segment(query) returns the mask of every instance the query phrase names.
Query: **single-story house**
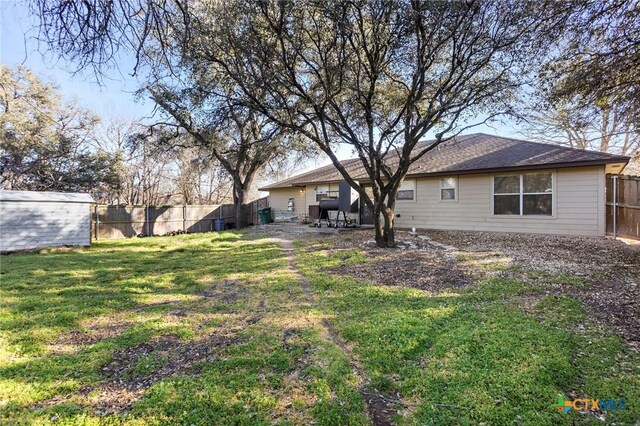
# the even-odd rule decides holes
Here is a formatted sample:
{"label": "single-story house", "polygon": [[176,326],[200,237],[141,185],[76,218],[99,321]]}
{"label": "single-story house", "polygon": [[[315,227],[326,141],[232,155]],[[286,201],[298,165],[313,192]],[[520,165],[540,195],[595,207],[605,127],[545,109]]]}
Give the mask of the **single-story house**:
{"label": "single-story house", "polygon": [[[592,236],[604,236],[606,227],[605,210],[605,175],[620,173],[629,161],[628,157],[478,133],[460,136],[440,145],[412,165],[397,198],[395,226],[401,228],[513,232]],[[300,217],[309,216],[312,220],[317,214],[319,201],[336,193],[342,176],[332,164],[259,188],[269,192],[270,205],[275,213],[287,211]],[[350,175],[366,189],[368,178],[359,158],[342,161]],[[356,216],[360,224],[373,224],[371,212],[360,202],[360,211]]]}

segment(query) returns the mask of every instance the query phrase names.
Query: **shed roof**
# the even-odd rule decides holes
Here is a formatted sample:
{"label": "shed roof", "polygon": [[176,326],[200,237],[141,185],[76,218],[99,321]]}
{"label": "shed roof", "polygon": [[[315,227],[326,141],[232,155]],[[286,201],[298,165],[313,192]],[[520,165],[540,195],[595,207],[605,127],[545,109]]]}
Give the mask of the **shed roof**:
{"label": "shed roof", "polygon": [[[459,136],[438,146],[411,165],[407,177],[417,177],[433,175],[476,173],[503,170],[570,167],[616,163],[628,163],[629,157],[579,149],[498,136],[477,133]],[[325,182],[337,182],[344,178],[332,164],[270,184],[260,189],[265,190]],[[353,179],[366,182],[368,177],[359,158],[341,161]],[[431,140],[420,143],[415,150],[427,147],[435,141]],[[390,159],[390,166],[394,166],[398,159]]]}
{"label": "shed roof", "polygon": [[27,191],[5,190],[0,190],[0,201],[11,201],[34,202],[57,202],[80,203],[92,203],[95,201],[90,194],[84,193],[68,193],[60,192],[38,191]]}

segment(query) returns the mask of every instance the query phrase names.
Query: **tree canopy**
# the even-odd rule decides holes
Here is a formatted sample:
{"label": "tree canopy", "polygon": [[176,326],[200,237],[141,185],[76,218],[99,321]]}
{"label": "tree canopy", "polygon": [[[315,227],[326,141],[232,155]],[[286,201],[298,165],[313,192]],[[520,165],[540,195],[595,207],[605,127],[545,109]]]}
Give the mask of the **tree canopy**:
{"label": "tree canopy", "polygon": [[[91,0],[74,9],[65,1],[31,0],[41,20],[41,35],[59,53],[77,61],[80,67],[117,63],[116,53],[124,49],[136,55],[135,73],[144,68],[153,82],[188,81],[179,91],[156,87],[156,100],[187,132],[194,122],[194,105],[204,106],[209,98],[226,99],[223,104],[305,138],[326,154],[373,212],[379,246],[394,246],[393,222],[396,195],[411,165],[437,146],[476,125],[506,116],[521,117],[531,105],[522,101],[532,92],[552,109],[552,116],[532,116],[552,124],[547,130],[564,131],[569,139],[580,133],[598,134],[601,147],[620,146],[612,133],[637,134],[639,17],[637,2],[581,0],[574,2],[489,1],[431,2],[408,0],[300,1],[263,1],[239,0],[231,2],[164,0],[126,0],[117,7],[107,0]],[[366,182],[356,182],[338,160],[338,149],[347,145],[360,160],[367,175]],[[587,129],[581,123],[592,122],[595,116],[600,120],[600,129]],[[552,120],[568,120],[569,126],[559,127]],[[213,135],[211,123],[198,129]],[[637,139],[628,138],[621,141],[631,148]],[[180,101],[167,110],[168,99]],[[431,136],[433,142],[421,142]]]}
{"label": "tree canopy", "polygon": [[[520,88],[533,78],[531,61],[544,55],[549,41],[564,17],[561,8],[539,8],[528,2],[436,2],[385,1],[326,2],[322,1],[288,2],[264,2],[238,1],[231,7],[212,8],[198,20],[192,20],[192,38],[204,37],[198,54],[211,64],[211,72],[233,81],[240,92],[233,99],[247,104],[281,126],[305,136],[330,157],[336,167],[373,211],[376,225],[376,240],[380,246],[394,246],[393,222],[396,195],[411,165],[431,150],[465,130],[499,116],[511,113]],[[340,145],[348,145],[359,158],[367,174],[372,196],[341,165],[336,152]],[[419,144],[428,134],[436,135],[433,143]]]}
{"label": "tree canopy", "polygon": [[27,69],[20,67],[13,70],[0,64],[0,149],[0,178],[2,186],[8,189],[90,192],[100,192],[117,183],[116,158],[103,150],[91,150],[87,142],[98,122],[97,117],[73,104],[62,102],[54,87],[42,82]]}
{"label": "tree canopy", "polygon": [[618,0],[599,1],[587,0],[574,3],[561,38],[556,48],[550,51],[536,83],[535,101],[530,106],[528,134],[538,139],[584,149],[590,149],[632,156],[640,149],[640,3]]}

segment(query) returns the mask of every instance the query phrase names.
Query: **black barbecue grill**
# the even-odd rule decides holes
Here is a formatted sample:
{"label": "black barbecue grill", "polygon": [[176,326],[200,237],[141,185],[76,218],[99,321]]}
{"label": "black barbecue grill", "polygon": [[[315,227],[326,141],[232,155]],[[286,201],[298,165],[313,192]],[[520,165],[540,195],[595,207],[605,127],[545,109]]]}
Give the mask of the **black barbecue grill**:
{"label": "black barbecue grill", "polygon": [[[338,198],[327,198],[319,200],[319,207],[320,211],[319,218],[314,224],[315,227],[322,227],[322,222],[326,220],[327,226],[337,228],[340,226],[349,226],[350,222],[347,216],[348,213],[354,213],[358,212],[358,200],[357,193],[354,192],[348,182],[344,181],[339,183],[339,194]],[[331,216],[328,212],[337,211],[335,220],[332,224]],[[343,219],[340,219],[341,212]]]}

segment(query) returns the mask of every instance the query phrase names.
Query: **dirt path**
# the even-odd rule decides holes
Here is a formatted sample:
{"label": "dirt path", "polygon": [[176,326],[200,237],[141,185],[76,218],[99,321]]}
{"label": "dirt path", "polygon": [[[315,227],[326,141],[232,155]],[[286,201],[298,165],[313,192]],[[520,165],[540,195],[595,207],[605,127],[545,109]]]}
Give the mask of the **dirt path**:
{"label": "dirt path", "polygon": [[[365,402],[367,413],[373,424],[377,426],[391,426],[395,424],[392,421],[393,415],[397,412],[396,405],[402,405],[401,401],[385,397],[376,390],[369,390],[367,377],[359,363],[346,342],[336,331],[329,321],[324,317],[321,323],[329,337],[330,341],[337,346],[348,360],[352,371],[362,385],[360,389],[360,392]],[[284,239],[276,239],[284,253],[287,264],[287,269],[299,282],[309,303],[319,308],[319,306],[310,284],[307,280],[298,270],[295,266],[295,257],[293,245],[291,241]]]}

